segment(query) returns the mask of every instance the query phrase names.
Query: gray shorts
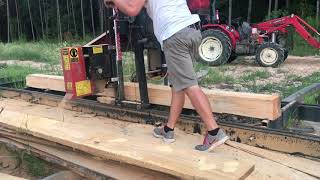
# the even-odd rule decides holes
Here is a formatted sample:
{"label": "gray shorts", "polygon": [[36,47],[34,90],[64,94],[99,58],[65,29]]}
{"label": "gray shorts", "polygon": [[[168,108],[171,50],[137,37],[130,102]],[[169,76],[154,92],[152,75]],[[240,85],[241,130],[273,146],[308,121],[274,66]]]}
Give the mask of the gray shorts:
{"label": "gray shorts", "polygon": [[202,37],[200,31],[192,28],[186,27],[175,34],[163,42],[163,49],[165,56],[167,64],[168,72],[168,78],[170,83],[173,87],[174,91],[180,91],[184,89],[198,84],[197,78],[193,66],[193,61],[196,57],[198,53],[198,48],[201,42]]}

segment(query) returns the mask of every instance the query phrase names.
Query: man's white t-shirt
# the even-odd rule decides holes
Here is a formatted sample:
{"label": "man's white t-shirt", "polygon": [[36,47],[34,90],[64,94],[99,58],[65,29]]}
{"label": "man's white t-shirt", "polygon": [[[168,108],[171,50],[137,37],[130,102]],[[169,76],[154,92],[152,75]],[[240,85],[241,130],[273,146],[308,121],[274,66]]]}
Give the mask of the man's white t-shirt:
{"label": "man's white t-shirt", "polygon": [[176,33],[181,30],[188,26],[200,21],[199,16],[195,14],[191,14],[187,4],[186,0],[146,0],[145,6],[148,14],[153,21],[154,33],[156,37],[162,46],[163,45],[163,41],[169,38]]}

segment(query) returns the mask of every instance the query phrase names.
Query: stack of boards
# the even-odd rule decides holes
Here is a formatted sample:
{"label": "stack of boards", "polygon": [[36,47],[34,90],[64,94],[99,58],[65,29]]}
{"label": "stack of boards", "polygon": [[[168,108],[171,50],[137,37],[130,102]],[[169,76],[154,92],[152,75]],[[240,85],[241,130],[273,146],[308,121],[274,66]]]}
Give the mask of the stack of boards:
{"label": "stack of boards", "polygon": [[64,110],[59,108],[33,104],[16,100],[2,100],[1,107],[5,107],[0,115],[0,141],[18,149],[23,149],[49,161],[60,164],[83,176],[95,179],[105,179],[109,178],[120,179],[242,179],[250,175],[254,168],[254,163],[244,159],[240,159],[235,155],[231,153],[220,152],[200,152],[193,149],[196,144],[200,142],[202,137],[198,135],[187,134],[177,130],[177,142],[172,144],[166,144],[160,139],[152,137],[152,126],[126,122],[85,114]]}
{"label": "stack of boards", "polygon": [[[152,137],[152,126],[121,121],[79,112],[65,110],[62,102],[60,107],[52,107],[30,103],[23,100],[5,99],[0,99],[0,126],[0,142],[4,143],[13,148],[25,151],[46,160],[62,166],[80,175],[93,179],[140,179],[243,179],[259,179],[269,177],[285,178],[296,177],[320,177],[318,169],[320,166],[318,162],[284,155],[257,148],[231,142],[218,148],[211,152],[201,152],[194,150],[194,146],[201,142],[202,136],[194,134],[187,134],[179,130],[175,130],[177,142],[170,144],[165,144],[162,140]],[[220,91],[205,90],[211,102],[214,112],[227,113],[271,120],[275,120],[280,114],[280,98],[276,95],[265,95]],[[37,75],[29,75],[27,79],[27,86],[37,88],[58,91],[64,91],[63,77],[59,76]],[[151,103],[162,105],[169,105],[170,95],[170,88],[156,85],[150,85],[148,90]],[[126,100],[133,101],[139,101],[139,91],[136,83],[125,83]],[[106,89],[101,95],[101,103],[105,98],[114,99],[114,89]],[[187,100],[185,108],[193,108]]]}

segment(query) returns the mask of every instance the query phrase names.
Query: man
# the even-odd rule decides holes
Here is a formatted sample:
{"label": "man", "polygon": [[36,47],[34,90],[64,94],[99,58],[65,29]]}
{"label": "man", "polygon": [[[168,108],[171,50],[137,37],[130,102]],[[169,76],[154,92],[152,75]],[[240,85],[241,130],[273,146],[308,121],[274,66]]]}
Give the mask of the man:
{"label": "man", "polygon": [[201,33],[197,29],[195,24],[200,21],[199,16],[191,14],[187,4],[186,0],[104,0],[106,6],[114,6],[124,13],[130,16],[136,16],[144,6],[146,9],[148,14],[153,21],[154,33],[160,43],[165,55],[168,69],[169,81],[172,86],[172,97],[169,118],[167,123],[165,126],[155,128],[153,133],[155,137],[162,138],[166,142],[171,143],[175,141],[174,136],[174,128],[182,111],[185,100],[185,94],[188,96],[192,104],[204,122],[208,131],[202,144],[195,147],[195,149],[202,151],[208,151],[222,144],[230,138],[218,127],[218,126],[213,116],[210,104],[206,96],[198,85],[197,78],[193,66],[192,60],[198,48],[201,41]]}

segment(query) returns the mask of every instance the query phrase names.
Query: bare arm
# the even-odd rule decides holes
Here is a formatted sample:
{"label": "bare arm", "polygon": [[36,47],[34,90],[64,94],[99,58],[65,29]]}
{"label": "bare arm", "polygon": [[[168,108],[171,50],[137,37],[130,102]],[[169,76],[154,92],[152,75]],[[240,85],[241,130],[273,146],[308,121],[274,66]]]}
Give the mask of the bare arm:
{"label": "bare arm", "polygon": [[104,0],[104,1],[106,5],[110,5],[111,4],[115,6],[122,12],[128,15],[129,16],[134,16],[138,15],[140,11],[143,7],[145,3],[145,0]]}

